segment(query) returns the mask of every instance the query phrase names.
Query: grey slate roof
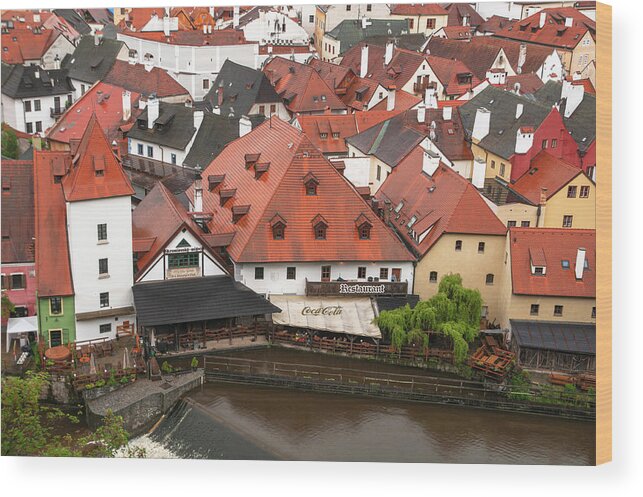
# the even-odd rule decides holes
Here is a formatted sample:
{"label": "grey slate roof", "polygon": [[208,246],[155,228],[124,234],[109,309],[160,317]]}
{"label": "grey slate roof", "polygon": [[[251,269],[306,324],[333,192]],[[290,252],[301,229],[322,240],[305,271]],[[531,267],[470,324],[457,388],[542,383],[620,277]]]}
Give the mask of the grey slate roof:
{"label": "grey slate roof", "polygon": [[116,59],[118,54],[125,44],[121,41],[103,38],[99,45],[95,45],[95,41],[93,36],[83,36],[80,40],[74,52],[63,60],[64,67],[68,69],[70,78],[92,84],[99,80],[102,80],[112,67]]}
{"label": "grey slate roof", "polygon": [[420,52],[425,49],[428,39],[423,33],[410,33],[397,36],[379,35],[367,37],[361,40],[371,45],[385,46],[387,42],[393,39],[397,48]]}
{"label": "grey slate roof", "polygon": [[368,21],[372,24],[362,29],[362,21],[345,19],[326,35],[340,42],[339,56],[344,53],[364,39],[368,37],[381,36],[395,37],[409,33],[408,20],[404,19],[399,20],[393,19],[372,19]]}
{"label": "grey slate roof", "polygon": [[282,101],[263,72],[238,64],[227,59],[224,63],[211,88],[204,98],[211,110],[218,104],[217,92],[219,87],[223,87],[223,103],[221,107],[221,114],[225,116],[232,114],[239,117],[247,115],[254,104],[263,104],[278,103]]}
{"label": "grey slate roof", "polygon": [[403,296],[395,296],[391,297],[385,296],[379,296],[375,297],[379,312],[392,310],[397,309],[404,306],[408,304],[412,309],[416,306],[419,301],[419,295],[411,294]]}
{"label": "grey slate roof", "polygon": [[74,9],[54,9],[53,13],[64,19],[81,35],[91,34],[91,28],[81,15],[77,13]]}
{"label": "grey slate roof", "polygon": [[[192,137],[196,131],[194,125],[194,109],[181,104],[172,104],[164,102],[159,102],[159,116],[155,123],[157,123],[152,129],[148,129],[147,125],[148,107],[138,116],[136,125],[132,127],[127,137],[180,150],[185,149]],[[158,126],[158,123],[164,123],[162,127]]]}
{"label": "grey slate roof", "polygon": [[47,71],[37,66],[8,65],[2,62],[2,93],[14,99],[18,99],[51,96],[69,94],[75,90],[67,75],[67,71],[59,69]]}
{"label": "grey slate roof", "polygon": [[[472,132],[476,113],[478,108],[485,108],[491,112],[489,134],[480,141],[479,146],[503,158],[508,159],[514,154],[517,132],[519,128],[525,126],[538,127],[551,111],[551,107],[527,97],[518,95],[495,87],[489,86],[480,93],[459,108],[463,126],[469,138]],[[523,113],[518,119],[515,118],[517,105],[523,103]]]}
{"label": "grey slate roof", "polygon": [[132,287],[138,322],[144,326],[156,326],[177,323],[182,323],[276,313],[282,311],[266,299],[227,275],[173,279],[138,283]]}
{"label": "grey slate roof", "polygon": [[512,335],[520,347],[590,355],[596,355],[596,325],[590,324],[555,322],[510,320]]}
{"label": "grey slate roof", "polygon": [[[596,95],[585,93],[582,101],[569,118],[563,118],[566,128],[577,143],[580,151],[585,151],[592,143],[596,137]],[[550,106],[560,102],[562,90],[562,83],[552,81],[548,81],[544,86],[535,92],[534,97],[545,105]],[[562,116],[564,116],[564,108],[562,104],[560,108]]]}

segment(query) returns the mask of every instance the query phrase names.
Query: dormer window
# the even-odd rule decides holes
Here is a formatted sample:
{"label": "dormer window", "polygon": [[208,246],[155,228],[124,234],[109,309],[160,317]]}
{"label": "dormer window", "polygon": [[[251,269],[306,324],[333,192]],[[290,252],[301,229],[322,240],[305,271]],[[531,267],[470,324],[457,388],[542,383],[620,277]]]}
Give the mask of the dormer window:
{"label": "dormer window", "polygon": [[323,139],[327,139],[328,137],[328,133],[324,132],[320,133],[320,138]]}
{"label": "dormer window", "polygon": [[338,132],[334,132],[333,131],[332,136],[335,139],[339,139],[340,135],[340,133]]}
{"label": "dormer window", "polygon": [[225,174],[221,175],[209,175],[208,178],[208,187],[209,191],[212,191],[220,185],[222,184],[225,178]]}
{"label": "dormer window", "polygon": [[270,222],[274,240],[285,240],[285,235],[286,221],[279,214],[275,214],[275,215]]}
{"label": "dormer window", "polygon": [[224,190],[220,190],[220,204],[221,206],[225,205],[226,202],[234,197],[236,193],[236,189],[228,189]]}
{"label": "dormer window", "polygon": [[315,176],[312,172],[307,174],[304,178],[304,183],[307,195],[312,196],[317,196],[317,189],[319,182]]}
{"label": "dormer window", "polygon": [[322,240],[326,239],[328,224],[326,220],[320,215],[318,215],[313,218],[312,223],[314,231],[315,239],[318,240]]}
{"label": "dormer window", "polygon": [[529,248],[531,274],[535,276],[542,276],[546,275],[546,261],[544,252],[542,248]]}
{"label": "dormer window", "polygon": [[260,156],[260,153],[252,153],[250,154],[245,154],[244,158],[245,162],[245,168],[248,169],[251,167],[255,164],[256,164]]}
{"label": "dormer window", "polygon": [[362,213],[356,220],[356,224],[358,232],[359,240],[366,240],[370,239],[372,224],[366,216]]}
{"label": "dormer window", "polygon": [[236,205],[232,207],[232,222],[235,224],[239,221],[248,213],[250,209],[250,205]]}

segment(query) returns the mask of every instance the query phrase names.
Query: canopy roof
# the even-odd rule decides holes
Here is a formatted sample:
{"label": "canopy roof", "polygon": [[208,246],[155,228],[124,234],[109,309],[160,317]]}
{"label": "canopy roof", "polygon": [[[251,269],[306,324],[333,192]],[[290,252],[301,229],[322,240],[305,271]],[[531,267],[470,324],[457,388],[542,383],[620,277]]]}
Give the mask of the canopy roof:
{"label": "canopy roof", "polygon": [[32,332],[37,333],[38,329],[37,316],[25,317],[9,318],[7,325],[7,346],[6,350],[8,353],[12,335],[20,335],[24,333]]}
{"label": "canopy roof", "polygon": [[510,320],[513,337],[521,348],[528,348],[580,354],[595,355],[596,351],[596,328],[595,324],[559,322],[528,321]]}

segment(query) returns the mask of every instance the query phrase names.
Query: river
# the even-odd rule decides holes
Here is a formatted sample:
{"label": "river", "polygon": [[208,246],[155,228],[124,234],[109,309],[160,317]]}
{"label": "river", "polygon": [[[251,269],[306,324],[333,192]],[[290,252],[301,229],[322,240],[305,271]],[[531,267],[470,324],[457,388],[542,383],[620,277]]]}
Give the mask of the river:
{"label": "river", "polygon": [[[149,457],[169,457],[223,459],[267,459],[290,460],[423,462],[581,465],[594,463],[594,424],[541,416],[372,398],[296,391],[274,388],[222,383],[208,383],[201,388],[194,390],[161,422],[153,433],[133,442],[147,448]],[[268,349],[233,354],[242,357],[288,362],[308,361],[331,366],[375,367],[380,370],[409,372],[408,368],[279,349]]]}

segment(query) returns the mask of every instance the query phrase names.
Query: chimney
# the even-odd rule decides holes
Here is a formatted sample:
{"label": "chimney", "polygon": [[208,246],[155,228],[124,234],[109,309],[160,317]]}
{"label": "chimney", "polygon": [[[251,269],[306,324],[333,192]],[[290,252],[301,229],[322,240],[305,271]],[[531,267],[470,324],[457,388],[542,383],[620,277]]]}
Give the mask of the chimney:
{"label": "chimney", "polygon": [[98,31],[97,30],[94,34],[94,45],[96,46],[100,45],[102,37],[102,33]]}
{"label": "chimney", "polygon": [[209,14],[213,19],[215,15],[215,12],[214,7],[209,7]]}
{"label": "chimney", "polygon": [[472,139],[479,141],[486,137],[489,133],[491,112],[485,108],[481,107],[477,109],[475,117],[474,124],[472,132]]}
{"label": "chimney", "polygon": [[575,271],[575,275],[577,280],[582,280],[583,278],[584,269],[586,257],[586,248],[578,248],[577,251]]}
{"label": "chimney", "polygon": [[212,32],[212,25],[207,24],[209,25],[207,25],[208,34],[211,34]]}
{"label": "chimney", "polygon": [[193,208],[192,212],[199,213],[203,212],[202,197],[203,193],[202,186],[202,179],[200,171],[197,170],[195,174],[194,188],[193,193],[193,204],[192,208]]}
{"label": "chimney", "polygon": [[420,104],[417,110],[417,119],[418,123],[424,123],[426,118],[426,109],[424,105],[425,104]]}
{"label": "chimney", "polygon": [[445,121],[449,121],[452,119],[452,115],[453,107],[449,106],[444,106],[443,109],[443,120]]}
{"label": "chimney", "polygon": [[159,101],[155,95],[151,95],[148,99],[147,106],[147,125],[148,129],[152,129],[154,126],[154,122],[158,119],[159,115]]}
{"label": "chimney", "polygon": [[194,127],[197,133],[200,128],[204,118],[204,111],[200,110],[195,110],[193,113],[193,117]]}
{"label": "chimney", "polygon": [[524,43],[522,43],[519,48],[519,54],[517,63],[516,72],[517,74],[521,74],[522,70],[522,68],[526,60],[527,49],[527,45]]}
{"label": "chimney", "polygon": [[388,92],[386,109],[387,111],[391,111],[395,109],[396,85],[392,85],[388,87]]}
{"label": "chimney", "polygon": [[34,77],[37,79],[41,78],[40,77],[40,71],[39,67],[36,66],[36,68],[34,72]]}
{"label": "chimney", "polygon": [[428,174],[429,176],[433,176],[439,165],[440,159],[439,155],[434,152],[430,150],[424,150],[423,157],[422,169],[424,173]]}
{"label": "chimney", "polygon": [[582,102],[584,95],[584,89],[583,85],[575,84],[565,80],[563,83],[561,94],[561,99],[565,99],[564,117],[569,118],[580,104]]}
{"label": "chimney", "polygon": [[393,54],[394,48],[394,43],[392,42],[387,42],[386,44],[385,53],[384,64],[387,65],[391,62]]}
{"label": "chimney", "polygon": [[516,107],[516,113],[515,118],[518,119],[519,119],[522,114],[523,114],[524,106],[522,103],[518,103]]}
{"label": "chimney", "polygon": [[438,109],[437,97],[437,93],[436,89],[432,88],[425,88],[425,94],[424,103],[426,108],[433,109]]}
{"label": "chimney", "polygon": [[124,90],[122,93],[122,120],[127,123],[131,117],[131,95],[130,91]]}
{"label": "chimney", "polygon": [[541,187],[540,191],[540,195],[539,204],[537,211],[537,227],[544,227],[545,217],[545,212],[547,201],[547,191],[548,191],[546,187]]}
{"label": "chimney", "polygon": [[149,72],[151,72],[154,67],[153,60],[150,58],[146,58],[144,62],[144,66],[146,71]]}
{"label": "chimney", "polygon": [[577,71],[573,73],[572,77],[572,81],[577,81],[583,78],[580,72]]}
{"label": "chimney", "polygon": [[361,52],[360,73],[360,78],[364,78],[368,75],[368,71],[369,49],[368,44],[362,46]]}
{"label": "chimney", "polygon": [[203,34],[207,34],[207,25],[205,24],[202,25]]}
{"label": "chimney", "polygon": [[386,225],[389,225],[390,221],[391,203],[390,199],[385,199],[384,201],[383,214],[383,220]]}
{"label": "chimney", "polygon": [[170,18],[168,14],[166,12],[166,14],[163,18],[163,31],[165,36],[168,37],[170,36]]}
{"label": "chimney", "polygon": [[544,26],[546,21],[547,13],[543,11],[540,13],[539,22],[539,27],[541,30]]}
{"label": "chimney", "polygon": [[233,28],[235,28],[235,29],[239,27],[239,19],[240,15],[239,10],[240,12],[239,6],[234,6],[233,11]]}
{"label": "chimney", "polygon": [[252,131],[252,124],[248,117],[244,115],[240,118],[239,123],[239,137],[243,137],[244,136]]}
{"label": "chimney", "polygon": [[522,127],[517,130],[515,149],[515,154],[523,154],[528,152],[531,148],[533,144],[534,130],[530,127]]}
{"label": "chimney", "polygon": [[565,20],[565,27],[572,27],[573,25],[573,18],[571,17],[566,17]]}
{"label": "chimney", "polygon": [[486,172],[486,164],[483,158],[476,158],[473,163],[473,168],[472,177],[471,181],[474,186],[479,189],[483,189],[485,180]]}

